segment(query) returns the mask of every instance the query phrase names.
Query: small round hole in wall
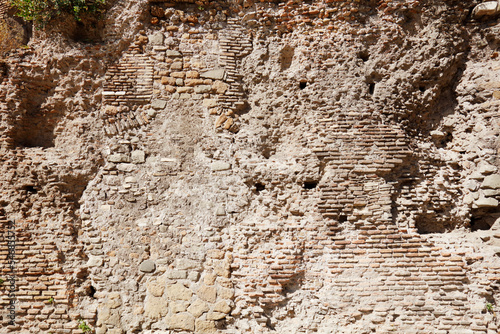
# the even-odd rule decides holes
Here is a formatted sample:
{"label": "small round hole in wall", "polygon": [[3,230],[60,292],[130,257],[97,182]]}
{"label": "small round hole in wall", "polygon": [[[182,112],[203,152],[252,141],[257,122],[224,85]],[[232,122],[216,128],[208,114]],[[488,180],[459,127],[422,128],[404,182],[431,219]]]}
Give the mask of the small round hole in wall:
{"label": "small round hole in wall", "polygon": [[421,92],[425,92],[426,91],[426,87],[424,86],[419,86],[420,93]]}
{"label": "small round hole in wall", "polygon": [[299,87],[301,90],[305,89],[307,85],[307,81],[300,81],[299,86]]}

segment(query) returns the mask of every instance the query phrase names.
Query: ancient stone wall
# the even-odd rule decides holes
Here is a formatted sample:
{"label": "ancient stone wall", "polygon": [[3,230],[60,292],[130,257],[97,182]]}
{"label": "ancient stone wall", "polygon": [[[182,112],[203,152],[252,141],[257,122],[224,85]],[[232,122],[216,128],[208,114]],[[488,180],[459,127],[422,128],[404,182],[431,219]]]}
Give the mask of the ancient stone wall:
{"label": "ancient stone wall", "polygon": [[[102,38],[83,41],[56,25],[8,58],[0,86],[1,136],[0,277],[1,333],[82,333],[87,325],[95,333],[418,333],[497,333],[500,273],[498,204],[500,199],[499,148],[498,20],[493,14],[476,19],[470,14],[477,2],[387,0],[378,2],[335,1],[315,2],[292,1],[178,2],[116,1],[105,16]],[[9,319],[11,261],[8,235],[10,226],[15,226],[15,288],[16,316],[14,325]]]}

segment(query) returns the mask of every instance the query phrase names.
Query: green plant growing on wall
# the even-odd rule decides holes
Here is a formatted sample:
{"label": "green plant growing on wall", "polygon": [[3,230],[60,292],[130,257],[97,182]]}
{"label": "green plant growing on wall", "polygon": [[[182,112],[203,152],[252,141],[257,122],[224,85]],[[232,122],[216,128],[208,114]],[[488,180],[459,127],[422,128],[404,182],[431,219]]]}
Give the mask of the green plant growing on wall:
{"label": "green plant growing on wall", "polygon": [[2,285],[5,281],[5,279],[4,281],[1,277],[0,280],[0,285]]}
{"label": "green plant growing on wall", "polygon": [[91,329],[83,319],[79,319],[78,322],[78,327],[84,334],[89,333],[92,331]]}
{"label": "green plant growing on wall", "polygon": [[49,305],[50,304],[54,304],[55,302],[54,298],[52,297],[51,296],[48,300]]}
{"label": "green plant growing on wall", "polygon": [[81,14],[89,12],[94,13],[102,12],[105,4],[106,4],[106,0],[96,0],[92,1],[84,0],[10,0],[10,5],[18,10],[16,15],[27,21],[33,21],[40,27],[44,27],[51,19],[61,15],[63,13],[71,13],[79,22],[81,19]]}

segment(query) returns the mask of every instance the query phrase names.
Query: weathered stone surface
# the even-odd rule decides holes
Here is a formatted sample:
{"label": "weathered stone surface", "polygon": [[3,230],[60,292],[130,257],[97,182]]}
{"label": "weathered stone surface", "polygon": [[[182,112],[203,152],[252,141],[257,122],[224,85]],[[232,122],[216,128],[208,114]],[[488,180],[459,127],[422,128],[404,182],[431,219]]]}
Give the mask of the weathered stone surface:
{"label": "weathered stone surface", "polygon": [[474,202],[476,206],[480,208],[493,207],[497,207],[499,203],[498,200],[497,200],[493,198],[480,197],[479,199]]}
{"label": "weathered stone surface", "polygon": [[151,273],[155,271],[156,267],[155,262],[151,260],[147,260],[142,262],[139,268],[140,271],[147,273]]}
{"label": "weathered stone surface", "polygon": [[165,321],[170,329],[176,329],[192,331],[195,329],[195,319],[191,314],[187,313],[177,313],[167,317]]}
{"label": "weathered stone surface", "polygon": [[145,161],[145,152],[140,150],[135,150],[137,151],[132,151],[131,156],[131,162],[134,163],[144,163]]}
{"label": "weathered stone surface", "polygon": [[148,36],[149,42],[153,45],[162,45],[164,41],[164,37],[163,33],[159,32],[156,33]]}
{"label": "weathered stone surface", "polygon": [[99,267],[103,265],[103,259],[100,257],[94,256],[90,256],[87,262],[87,266],[90,267]]}
{"label": "weathered stone surface", "polygon": [[214,82],[213,86],[212,86],[216,93],[219,94],[224,94],[228,89],[229,88],[227,84],[219,80],[218,80]]}
{"label": "weathered stone surface", "polygon": [[197,291],[196,293],[199,298],[205,301],[210,303],[214,303],[216,301],[217,293],[216,287],[212,286],[210,286],[202,285]]}
{"label": "weathered stone surface", "polygon": [[478,18],[482,17],[483,16],[490,16],[498,14],[500,11],[500,7],[498,2],[496,1],[488,1],[477,5],[474,8],[472,12],[473,17]]}
{"label": "weathered stone surface", "polygon": [[494,189],[500,189],[500,174],[494,174],[485,177],[481,185],[481,188]]}
{"label": "weathered stone surface", "polygon": [[155,109],[165,109],[166,105],[167,105],[167,101],[160,99],[156,99],[158,100],[153,100],[151,103],[151,107]]}
{"label": "weathered stone surface", "polygon": [[208,312],[206,318],[208,320],[220,320],[225,318],[226,316],[226,314],[219,312]]}
{"label": "weathered stone surface", "polygon": [[166,290],[166,294],[169,299],[174,300],[190,300],[193,293],[190,289],[186,288],[183,284],[177,283],[172,285],[167,285]]}
{"label": "weathered stone surface", "polygon": [[182,55],[179,51],[173,50],[167,50],[166,53],[167,57],[182,57]]}
{"label": "weathered stone surface", "polygon": [[211,170],[214,171],[220,171],[229,170],[231,167],[232,166],[228,163],[220,161],[216,161],[211,164]]}
{"label": "weathered stone surface", "polygon": [[108,161],[110,162],[117,163],[124,162],[128,162],[130,161],[129,157],[125,154],[122,154],[118,153],[116,154],[112,154],[108,156]]}
{"label": "weathered stone surface", "polygon": [[[500,322],[485,306],[485,299],[498,301],[499,233],[485,230],[498,218],[499,187],[493,177],[498,171],[500,73],[496,23],[487,3],[469,15],[478,1],[442,1],[324,2],[318,1],[213,3],[200,5],[117,0],[96,28],[86,24],[84,30],[55,18],[43,32],[33,34],[28,47],[0,54],[0,229],[0,267],[8,276],[8,226],[16,222],[19,323],[13,330],[0,323],[0,332],[78,333],[77,320],[83,318],[101,333],[217,332],[214,325],[227,327],[224,332],[328,333],[497,332]],[[148,274],[136,269],[145,259],[154,259],[156,269]],[[215,161],[223,163],[221,171],[211,166]]]}
{"label": "weathered stone surface", "polygon": [[204,313],[209,311],[210,309],[207,303],[199,299],[196,299],[188,308],[188,310],[193,316],[197,318],[201,316]]}
{"label": "weathered stone surface", "polygon": [[228,301],[223,300],[219,300],[213,307],[213,311],[227,314],[231,311],[231,308],[227,302]]}
{"label": "weathered stone surface", "polygon": [[207,71],[200,74],[201,77],[207,79],[218,80],[222,80],[224,79],[225,71],[224,69],[217,69],[215,70]]}
{"label": "weathered stone surface", "polygon": [[154,319],[159,319],[167,315],[168,313],[168,303],[164,298],[160,297],[155,297],[149,296],[151,297],[146,298],[144,309],[144,314],[148,317]]}
{"label": "weathered stone surface", "polygon": [[198,319],[196,319],[195,325],[196,333],[204,333],[208,334],[213,333],[217,333],[217,330],[214,321],[210,321]]}

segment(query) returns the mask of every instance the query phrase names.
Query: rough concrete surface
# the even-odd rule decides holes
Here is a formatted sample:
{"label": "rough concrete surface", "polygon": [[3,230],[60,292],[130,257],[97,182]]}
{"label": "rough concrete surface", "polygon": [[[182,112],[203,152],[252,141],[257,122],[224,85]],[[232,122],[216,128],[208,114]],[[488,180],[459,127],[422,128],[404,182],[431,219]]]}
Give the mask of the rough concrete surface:
{"label": "rough concrete surface", "polygon": [[[0,63],[0,273],[0,333],[82,333],[85,325],[98,334],[146,333],[499,333],[500,300],[500,112],[500,25],[497,2],[423,0],[419,1],[259,1],[247,0],[198,2],[178,1],[115,0],[99,20],[85,17],[78,24],[69,17],[59,18],[42,30],[34,30],[28,45],[6,53]],[[15,302],[15,323],[10,322],[8,306]],[[11,281],[13,256],[15,285]],[[15,233],[15,248],[9,239]]]}

